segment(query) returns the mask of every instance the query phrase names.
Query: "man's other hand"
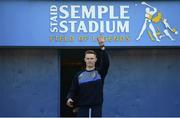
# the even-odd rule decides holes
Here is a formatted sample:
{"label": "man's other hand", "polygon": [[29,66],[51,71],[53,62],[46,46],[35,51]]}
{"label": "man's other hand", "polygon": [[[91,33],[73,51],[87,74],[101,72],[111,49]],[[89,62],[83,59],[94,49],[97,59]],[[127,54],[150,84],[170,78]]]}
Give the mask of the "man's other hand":
{"label": "man's other hand", "polygon": [[72,108],[73,108],[73,103],[74,101],[70,98],[69,98],[66,103],[66,105]]}

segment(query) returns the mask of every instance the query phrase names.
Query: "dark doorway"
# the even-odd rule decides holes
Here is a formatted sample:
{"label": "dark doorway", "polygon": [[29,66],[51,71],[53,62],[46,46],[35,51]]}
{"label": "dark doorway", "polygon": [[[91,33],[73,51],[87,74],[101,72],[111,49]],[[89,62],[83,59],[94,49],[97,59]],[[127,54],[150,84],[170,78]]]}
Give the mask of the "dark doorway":
{"label": "dark doorway", "polygon": [[[87,49],[63,49],[65,50],[60,50],[61,66],[60,79],[61,77],[61,114],[60,112],[61,117],[74,117],[76,114],[73,113],[72,109],[66,106],[66,97],[68,92],[71,85],[72,80],[77,73],[85,67],[84,58],[84,54]],[[94,50],[98,53],[100,52],[96,49],[92,49]],[[96,64],[99,65],[99,61],[98,60]],[[97,58],[99,58],[98,56]]]}
{"label": "dark doorway", "polygon": [[72,109],[66,106],[66,99],[67,101],[66,97],[69,89],[71,85],[72,80],[77,72],[83,69],[84,64],[83,60],[84,56],[84,50],[78,49],[65,49],[67,50],[62,50],[60,51],[61,61],[61,114],[60,112],[62,118],[63,117],[71,117],[75,116],[75,115],[72,110]]}

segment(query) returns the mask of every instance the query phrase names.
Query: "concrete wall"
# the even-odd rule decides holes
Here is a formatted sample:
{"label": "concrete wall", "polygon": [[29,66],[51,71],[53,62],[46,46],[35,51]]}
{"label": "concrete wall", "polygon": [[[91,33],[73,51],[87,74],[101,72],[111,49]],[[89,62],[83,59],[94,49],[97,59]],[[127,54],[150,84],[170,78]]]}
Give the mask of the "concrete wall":
{"label": "concrete wall", "polygon": [[60,112],[60,98],[59,94],[60,92],[59,63],[57,51],[56,49],[0,49],[0,116],[58,116]]}
{"label": "concrete wall", "polygon": [[104,103],[103,112],[104,116],[180,116],[180,49],[118,49],[120,50],[115,50],[108,52],[110,53],[111,63],[110,69],[105,83],[104,98]]}

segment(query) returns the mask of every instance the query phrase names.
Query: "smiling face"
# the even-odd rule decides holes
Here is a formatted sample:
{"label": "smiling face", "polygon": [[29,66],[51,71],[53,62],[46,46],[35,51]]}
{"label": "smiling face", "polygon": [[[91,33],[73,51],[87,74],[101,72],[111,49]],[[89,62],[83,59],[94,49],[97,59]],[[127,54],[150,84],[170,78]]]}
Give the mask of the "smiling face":
{"label": "smiling face", "polygon": [[94,68],[95,66],[96,60],[97,62],[96,54],[90,53],[86,53],[85,56],[84,60],[86,64],[86,68]]}

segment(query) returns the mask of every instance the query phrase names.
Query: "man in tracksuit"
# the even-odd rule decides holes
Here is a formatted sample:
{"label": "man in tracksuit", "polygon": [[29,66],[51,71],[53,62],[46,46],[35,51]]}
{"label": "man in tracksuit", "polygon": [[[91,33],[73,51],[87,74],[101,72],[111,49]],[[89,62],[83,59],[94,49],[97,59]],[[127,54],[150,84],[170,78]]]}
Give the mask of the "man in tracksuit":
{"label": "man in tracksuit", "polygon": [[108,71],[109,65],[109,59],[107,53],[106,54],[104,43],[105,41],[103,37],[99,37],[98,40],[99,45],[101,50],[101,54],[100,56],[101,60],[100,65],[97,69],[95,66],[95,64],[97,60],[96,54],[93,50],[89,50],[85,52],[85,56],[84,60],[86,64],[86,66],[85,70],[82,71],[77,74],[73,80],[72,83],[71,87],[67,96],[67,106],[71,107],[72,108],[74,107],[76,102],[74,101],[77,101],[78,112],[77,115],[79,117],[89,117],[87,116],[94,117],[101,117],[102,115],[103,94],[103,90],[104,82],[106,75]]}

